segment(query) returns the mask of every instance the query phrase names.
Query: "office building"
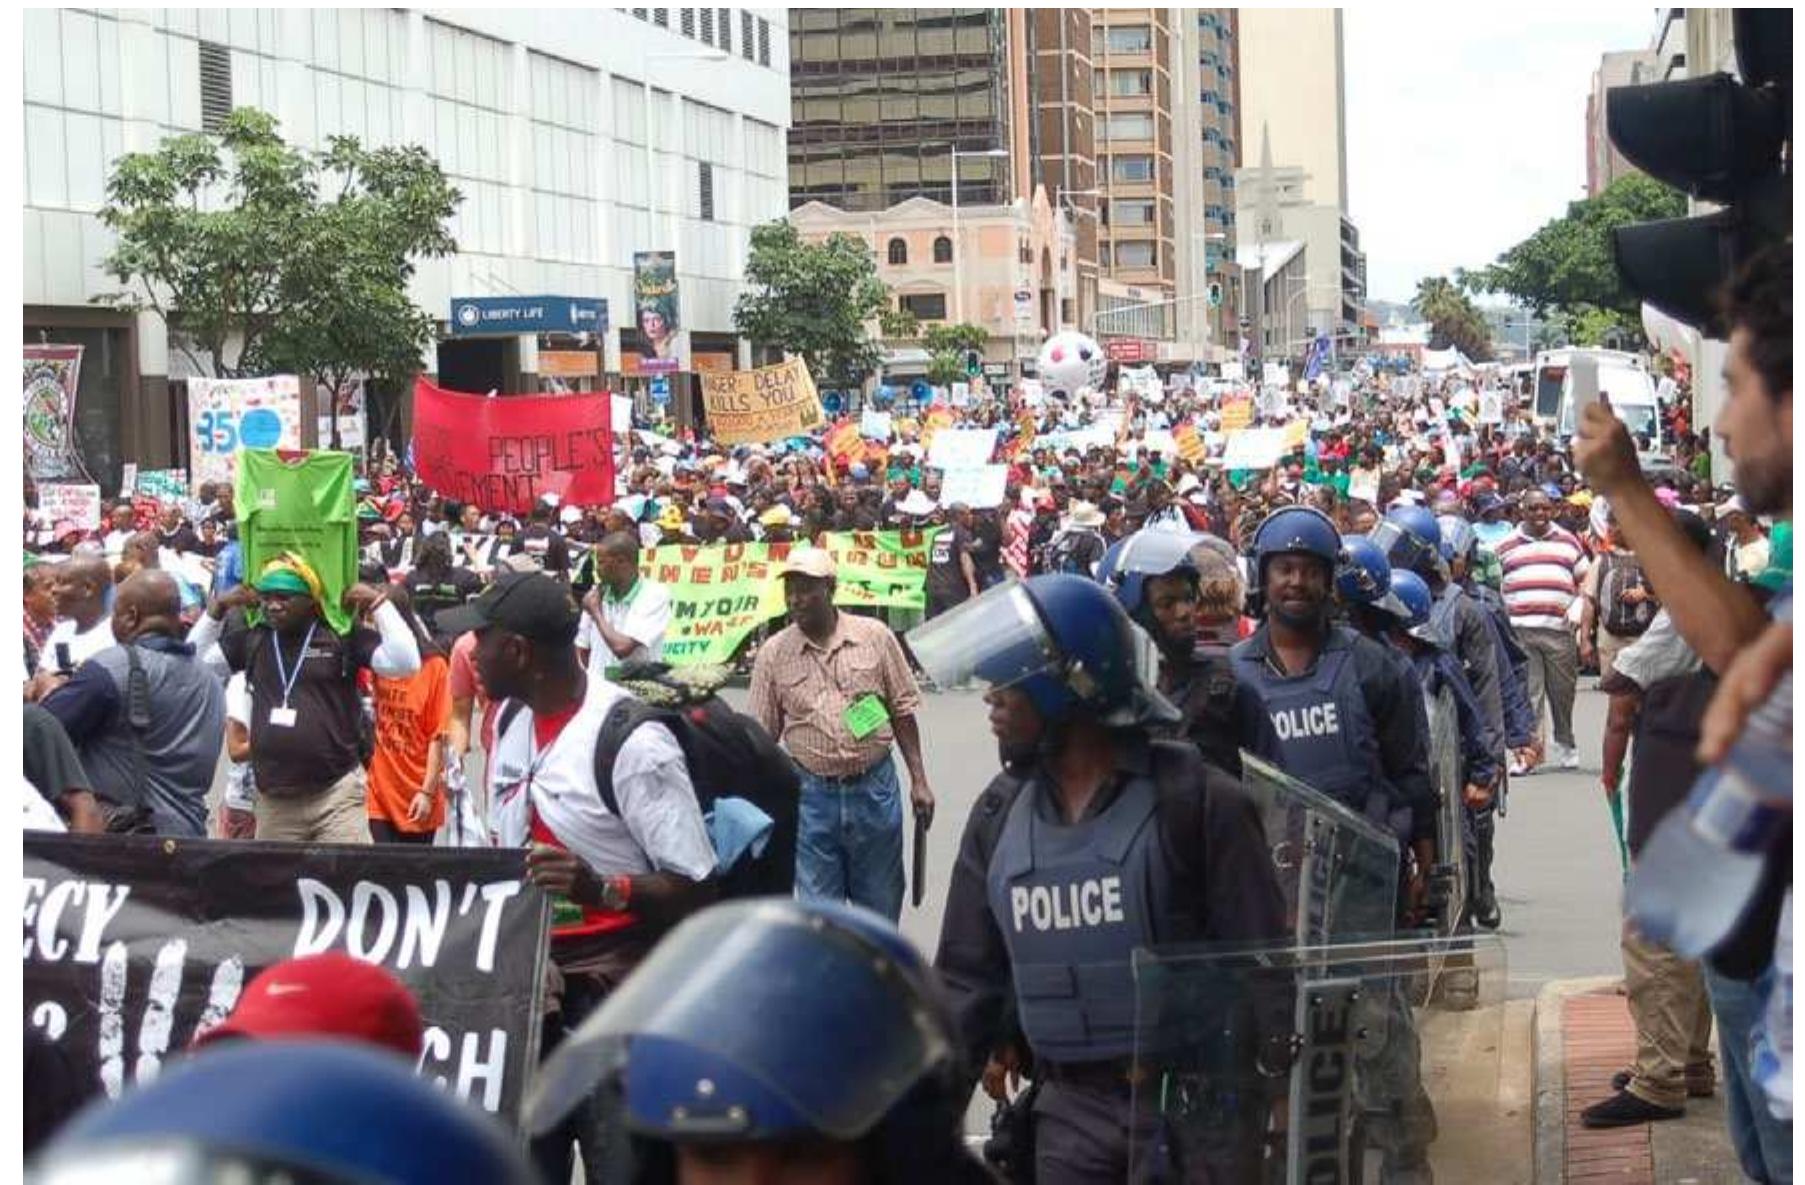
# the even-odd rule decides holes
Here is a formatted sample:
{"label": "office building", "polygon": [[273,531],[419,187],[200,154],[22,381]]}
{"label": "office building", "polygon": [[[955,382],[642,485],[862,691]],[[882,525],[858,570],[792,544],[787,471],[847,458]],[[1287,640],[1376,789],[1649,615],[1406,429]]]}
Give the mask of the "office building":
{"label": "office building", "polygon": [[1272,169],[1241,167],[1235,177],[1240,246],[1250,241],[1249,221],[1270,188],[1277,220],[1267,236],[1306,242],[1309,273],[1307,292],[1299,298],[1308,310],[1306,330],[1333,333],[1339,346],[1356,349],[1364,336],[1365,265],[1357,229],[1348,216],[1344,39],[1341,11],[1332,9],[1243,9],[1237,15],[1239,115],[1244,143],[1261,145],[1262,161],[1272,161]]}
{"label": "office building", "polygon": [[1592,77],[1586,107],[1586,180],[1588,197],[1596,197],[1619,178],[1638,171],[1611,143],[1606,123],[1609,90],[1614,87],[1660,81],[1664,72],[1662,60],[1655,50],[1604,53]]}
{"label": "office building", "polygon": [[[369,144],[420,144],[433,154],[465,197],[452,225],[458,254],[420,263],[411,294],[448,336],[422,365],[450,386],[507,392],[539,389],[535,336],[450,339],[446,320],[455,297],[549,294],[606,299],[611,323],[596,367],[617,376],[637,351],[632,309],[633,255],[643,251],[675,251],[682,322],[694,365],[745,365],[750,355],[731,327],[752,226],[784,215],[786,200],[784,141],[790,111],[787,12],[782,9],[461,10],[242,8],[212,9],[29,10],[24,19],[24,290],[26,338],[84,345],[76,418],[82,453],[105,489],[115,489],[125,457],[149,469],[186,463],[180,386],[186,362],[155,315],[115,312],[91,302],[118,287],[99,268],[112,243],[96,217],[111,164],[124,152],[152,150],[167,135],[211,129],[235,106],[272,112],[289,142],[317,150],[333,135],[353,134]],[[304,434],[314,421],[304,392]]]}

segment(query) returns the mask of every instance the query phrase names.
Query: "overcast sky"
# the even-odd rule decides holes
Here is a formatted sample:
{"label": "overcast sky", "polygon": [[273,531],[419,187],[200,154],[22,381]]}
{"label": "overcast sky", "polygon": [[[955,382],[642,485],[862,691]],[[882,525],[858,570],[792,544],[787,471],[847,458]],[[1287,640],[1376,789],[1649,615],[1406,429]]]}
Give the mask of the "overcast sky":
{"label": "overcast sky", "polygon": [[1351,6],[1344,17],[1349,205],[1367,259],[1369,296],[1407,302],[1420,278],[1483,265],[1565,210],[1567,202],[1583,195],[1585,180],[1585,109],[1592,74],[1603,52],[1647,48],[1656,30],[1656,8],[1643,6],[1573,7],[1571,16],[1537,6],[1460,5],[1392,11],[1387,5]]}

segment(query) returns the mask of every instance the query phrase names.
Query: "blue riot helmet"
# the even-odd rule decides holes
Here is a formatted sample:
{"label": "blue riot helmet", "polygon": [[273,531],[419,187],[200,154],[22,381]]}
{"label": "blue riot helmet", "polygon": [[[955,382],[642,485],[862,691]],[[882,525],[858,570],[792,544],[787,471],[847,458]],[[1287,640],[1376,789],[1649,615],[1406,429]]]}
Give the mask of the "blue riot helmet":
{"label": "blue riot helmet", "polygon": [[1372,607],[1399,617],[1403,616],[1403,610],[1392,590],[1394,575],[1390,564],[1382,550],[1365,535],[1350,535],[1343,538],[1344,558],[1336,573],[1335,589],[1344,603]]}
{"label": "blue riot helmet", "polygon": [[286,1181],[316,1185],[436,1185],[451,1181],[480,1181],[508,1185],[528,1185],[538,1177],[509,1137],[484,1113],[418,1076],[408,1061],[386,1052],[341,1041],[279,1040],[222,1044],[168,1066],[154,1082],[129,1089],[116,1101],[99,1100],[73,1119],[44,1150],[29,1179],[40,1185],[69,1185],[99,1181],[153,1181],[186,1185]]}
{"label": "blue riot helmet", "polygon": [[1393,572],[1392,592],[1403,610],[1399,620],[1410,636],[1439,647],[1444,646],[1444,638],[1431,621],[1433,597],[1424,579],[1413,571]]}
{"label": "blue riot helmet", "polygon": [[1470,558],[1479,541],[1478,535],[1473,525],[1462,516],[1450,514],[1437,517],[1442,546],[1441,550],[1444,560],[1451,562],[1456,559]]}
{"label": "blue riot helmet", "polygon": [[975,678],[994,688],[1020,687],[1047,723],[1061,722],[1081,710],[1112,727],[1176,721],[1180,714],[1156,689],[1158,653],[1150,636],[1132,621],[1117,599],[1095,581],[1077,575],[1049,574],[999,585],[907,633],[907,642],[920,666],[941,686],[958,685]]}
{"label": "blue riot helmet", "polygon": [[1146,581],[1151,577],[1184,574],[1196,577],[1209,557],[1198,555],[1199,550],[1208,550],[1221,542],[1209,534],[1160,526],[1140,530],[1110,545],[1100,564],[1096,579],[1112,593],[1132,619],[1151,631],[1153,624],[1147,612]]}
{"label": "blue riot helmet", "polygon": [[[640,1136],[669,1143],[763,1143],[815,1138],[851,1143],[903,1126],[919,1136],[942,1121],[948,1147],[957,1146],[956,1052],[950,1023],[930,968],[892,924],[860,906],[759,897],[718,904],[683,920],[545,1063],[527,1095],[523,1123],[530,1135],[550,1131],[606,1082],[620,1081],[628,1129]],[[884,1147],[884,1156],[921,1154]],[[934,1115],[933,1123],[922,1123],[922,1108]]]}
{"label": "blue riot helmet", "polygon": [[1290,506],[1274,511],[1261,522],[1254,534],[1253,549],[1256,569],[1262,588],[1266,585],[1265,570],[1268,559],[1278,554],[1297,553],[1312,555],[1322,559],[1332,574],[1341,562],[1341,538],[1332,521],[1320,511],[1310,507]]}
{"label": "blue riot helmet", "polygon": [[1441,533],[1434,514],[1426,507],[1408,505],[1393,507],[1372,532],[1372,540],[1385,554],[1394,572],[1408,570],[1423,574],[1434,571],[1440,557]]}

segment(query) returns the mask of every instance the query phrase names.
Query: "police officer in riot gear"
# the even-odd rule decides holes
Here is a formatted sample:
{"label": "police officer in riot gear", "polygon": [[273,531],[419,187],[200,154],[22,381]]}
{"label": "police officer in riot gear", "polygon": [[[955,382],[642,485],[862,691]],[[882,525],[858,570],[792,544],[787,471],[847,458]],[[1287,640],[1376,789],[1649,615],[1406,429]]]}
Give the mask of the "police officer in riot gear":
{"label": "police officer in riot gear", "polygon": [[1266,595],[1267,619],[1257,632],[1230,651],[1237,675],[1262,693],[1279,742],[1282,769],[1394,833],[1414,860],[1401,879],[1403,919],[1414,924],[1425,904],[1427,871],[1434,864],[1435,791],[1428,772],[1427,742],[1418,690],[1386,647],[1330,620],[1330,591],[1342,554],[1340,536],[1325,514],[1309,508],[1288,507],[1270,514],[1254,535],[1255,558]]}
{"label": "police officer in riot gear", "polygon": [[1239,581],[1232,551],[1211,535],[1160,527],[1141,530],[1111,545],[1100,566],[1097,579],[1112,593],[1133,621],[1153,638],[1161,657],[1158,687],[1183,717],[1170,733],[1194,742],[1207,761],[1239,777],[1241,770],[1242,749],[1277,764],[1277,739],[1257,692],[1237,680],[1227,658],[1229,646],[1200,634],[1196,618],[1204,573],[1212,574],[1212,586]]}
{"label": "police officer in riot gear", "polygon": [[[1269,515],[1254,534],[1254,551],[1268,616],[1257,632],[1230,652],[1238,676],[1260,688],[1280,741],[1282,769],[1398,836],[1402,861],[1398,920],[1408,928],[1422,921],[1428,901],[1428,876],[1436,861],[1436,791],[1429,772],[1426,715],[1417,681],[1388,647],[1331,620],[1331,590],[1344,557],[1340,536],[1328,518],[1314,509],[1288,506]],[[1432,1179],[1426,1153],[1437,1132],[1433,1110],[1420,1079],[1418,1040],[1401,986],[1394,982],[1374,1005],[1384,1017],[1384,1040],[1360,1062],[1357,1091],[1367,1110],[1366,1137],[1383,1151],[1380,1179],[1387,1182],[1426,1182]]]}
{"label": "police officer in riot gear", "polygon": [[998,587],[909,633],[910,647],[928,674],[944,686],[982,678],[1004,766],[974,807],[966,825],[949,891],[936,964],[950,995],[960,1040],[974,1068],[992,1057],[1036,1080],[1034,1173],[1041,1183],[1139,1180],[1137,1163],[1158,1135],[1134,1120],[1132,1073],[1137,1032],[1130,955],[1135,948],[1184,941],[1260,942],[1283,938],[1286,912],[1257,813],[1235,779],[1205,763],[1191,743],[1153,738],[1153,730],[1176,724],[1178,713],[1156,688],[1154,645],[1100,584],[1072,575],[1045,575]]}

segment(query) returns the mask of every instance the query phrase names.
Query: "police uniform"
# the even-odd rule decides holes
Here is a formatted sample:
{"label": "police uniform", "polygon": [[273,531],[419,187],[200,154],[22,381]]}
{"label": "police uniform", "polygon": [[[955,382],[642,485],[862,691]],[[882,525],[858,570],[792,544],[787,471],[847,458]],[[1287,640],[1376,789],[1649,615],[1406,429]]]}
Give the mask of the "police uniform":
{"label": "police uniform", "polygon": [[1135,729],[1116,733],[1115,773],[1076,823],[1063,822],[1050,780],[1034,765],[1004,771],[983,793],[967,822],[949,891],[936,965],[951,1001],[971,1073],[1012,1037],[1029,1051],[1040,1090],[1035,1106],[1037,1175],[1041,1182],[1128,1180],[1130,1147],[1145,1148],[1156,1134],[1151,1126],[1130,1136],[1136,1023],[1131,954],[1137,947],[1197,940],[1250,943],[1283,938],[1286,911],[1257,812],[1232,778],[1207,767],[1191,744],[1151,740]]}
{"label": "police uniform", "polygon": [[1238,777],[1242,771],[1240,755],[1243,750],[1276,765],[1280,759],[1277,737],[1258,691],[1237,678],[1228,660],[1228,647],[1208,648],[1199,645],[1188,659],[1175,662],[1168,659],[1161,664],[1162,690],[1182,714],[1183,720],[1160,734],[1185,739],[1196,745],[1206,761]]}
{"label": "police uniform", "polygon": [[1407,842],[1434,835],[1435,792],[1428,774],[1426,736],[1418,691],[1385,647],[1345,627],[1331,625],[1315,662],[1302,674],[1290,675],[1277,666],[1271,652],[1268,626],[1264,626],[1229,652],[1238,679],[1254,688],[1264,701],[1279,745],[1280,764],[1286,772],[1340,802]]}
{"label": "police uniform", "polygon": [[1461,664],[1488,733],[1498,740],[1497,755],[1501,757],[1503,735],[1502,676],[1499,651],[1486,613],[1457,583],[1445,582],[1435,594],[1429,621],[1443,637],[1449,639],[1450,648]]}

